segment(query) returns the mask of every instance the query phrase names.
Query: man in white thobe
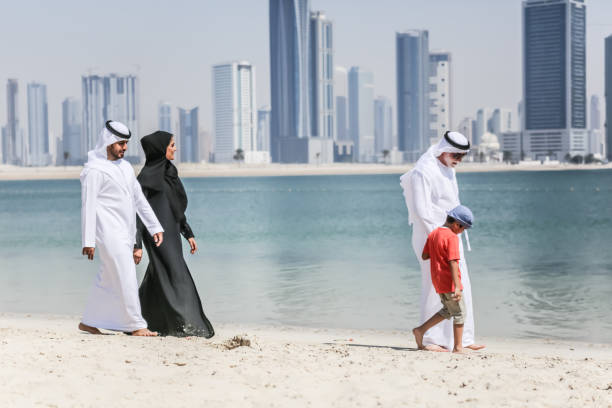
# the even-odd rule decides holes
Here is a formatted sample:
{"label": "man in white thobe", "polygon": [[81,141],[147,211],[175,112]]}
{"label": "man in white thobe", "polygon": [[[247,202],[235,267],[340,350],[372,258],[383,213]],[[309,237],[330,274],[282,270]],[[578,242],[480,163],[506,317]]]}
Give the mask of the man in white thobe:
{"label": "man in white thobe", "polygon": [[95,334],[101,334],[98,328],[120,331],[141,336],[153,336],[157,334],[148,330],[147,325],[141,314],[135,265],[132,254],[136,235],[136,212],[159,247],[163,239],[163,229],[143,194],[130,163],[123,159],[131,133],[127,127],[120,122],[108,121],[101,133],[96,148],[88,153],[88,160],[80,176],[82,187],[82,238],[83,254],[93,261],[96,247],[100,257],[100,267],[83,316],[79,329]]}
{"label": "man in white thobe", "polygon": [[[470,150],[470,144],[466,137],[459,132],[446,132],[441,140],[426,151],[419,159],[413,169],[401,176],[400,180],[409,214],[409,223],[412,227],[412,246],[420,264],[421,274],[420,324],[422,324],[441,309],[440,299],[431,282],[430,260],[422,260],[421,255],[428,236],[434,229],[444,224],[448,212],[460,204],[457,181],[454,168]],[[479,349],[485,346],[474,344],[474,321],[470,280],[466,261],[464,256],[462,232],[460,236],[460,268],[463,287],[463,295],[467,311],[463,334],[463,345],[468,348]],[[453,349],[453,332],[452,321],[447,320],[425,332],[423,343],[426,349],[432,351],[446,351]]]}

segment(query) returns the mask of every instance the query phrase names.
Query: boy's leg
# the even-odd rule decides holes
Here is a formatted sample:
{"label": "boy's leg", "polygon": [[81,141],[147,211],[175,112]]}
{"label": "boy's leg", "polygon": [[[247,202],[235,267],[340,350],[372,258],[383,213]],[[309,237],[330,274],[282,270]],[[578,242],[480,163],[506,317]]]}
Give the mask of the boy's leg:
{"label": "boy's leg", "polygon": [[439,313],[436,313],[429,319],[419,327],[413,329],[413,334],[419,350],[424,350],[423,343],[423,338],[425,333],[432,327],[447,319]]}
{"label": "boy's leg", "polygon": [[454,340],[454,344],[453,353],[463,353],[464,349],[463,350],[462,342],[463,330],[464,324],[454,324],[453,327]]}

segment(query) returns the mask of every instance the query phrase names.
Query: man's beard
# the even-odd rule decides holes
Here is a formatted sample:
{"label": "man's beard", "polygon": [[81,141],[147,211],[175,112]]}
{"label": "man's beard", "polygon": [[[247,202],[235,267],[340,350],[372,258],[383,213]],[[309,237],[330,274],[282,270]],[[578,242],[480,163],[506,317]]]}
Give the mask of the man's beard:
{"label": "man's beard", "polygon": [[110,152],[110,156],[111,156],[113,160],[116,160],[120,159],[124,156],[124,152],[123,151],[115,152],[111,150]]}

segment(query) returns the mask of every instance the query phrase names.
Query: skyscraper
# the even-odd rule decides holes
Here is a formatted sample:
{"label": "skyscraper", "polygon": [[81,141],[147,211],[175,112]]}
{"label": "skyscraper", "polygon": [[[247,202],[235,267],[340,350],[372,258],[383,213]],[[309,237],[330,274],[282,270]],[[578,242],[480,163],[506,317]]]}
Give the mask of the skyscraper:
{"label": "skyscraper", "polygon": [[605,143],[605,136],[601,128],[601,121],[600,98],[596,95],[591,95],[588,114],[589,119],[588,128],[588,145],[587,152],[596,155],[599,159],[605,155],[604,147]]}
{"label": "skyscraper", "polygon": [[590,117],[589,125],[589,129],[595,130],[601,128],[601,118],[600,99],[598,95],[591,95],[590,104],[589,119]]}
{"label": "skyscraper", "polygon": [[452,125],[451,106],[451,56],[450,52],[438,51],[429,53],[429,119],[429,145],[435,143],[444,133],[450,129]]}
{"label": "skyscraper", "polygon": [[179,120],[179,150],[180,162],[189,162],[196,163],[200,161],[199,156],[199,148],[198,144],[199,140],[198,117],[198,107],[189,110],[181,108],[178,108]]}
{"label": "skyscraper", "polygon": [[476,122],[470,117],[464,117],[459,123],[457,127],[457,131],[465,136],[470,142],[470,144],[474,144],[473,141],[474,128],[473,124]]}
{"label": "skyscraper", "polygon": [[324,13],[320,11],[311,13],[310,22],[310,58],[309,62],[310,68],[310,102],[311,136],[329,139],[335,139],[334,108],[335,104],[334,93],[334,79],[332,22],[326,18]]}
{"label": "skyscraper", "polygon": [[606,152],[605,156],[610,161],[612,161],[612,35],[605,38],[605,87],[606,109],[605,129],[606,133]]}
{"label": "skyscraper", "polygon": [[20,159],[17,153],[17,145],[19,134],[19,119],[18,110],[19,106],[18,101],[18,79],[8,79],[7,84],[7,123],[5,133],[5,137],[3,140],[3,155],[2,162],[9,164],[20,164]]}
{"label": "skyscraper", "polygon": [[159,130],[165,131],[167,132],[172,133],[172,107],[170,103],[166,102],[160,102],[158,108],[158,126]]}
{"label": "skyscraper", "polygon": [[273,162],[308,162],[308,139],[311,135],[309,113],[310,109],[309,100],[309,39],[310,13],[309,0],[269,0],[270,44],[271,102],[271,156]]}
{"label": "skyscraper", "polygon": [[512,131],[514,127],[512,117],[512,113],[510,109],[500,108],[495,108],[489,120],[489,131],[493,133],[499,137],[503,133],[507,133]]}
{"label": "skyscraper", "polygon": [[346,67],[335,67],[334,74],[334,92],[336,96],[336,105],[335,109],[336,121],[336,140],[350,140],[348,129],[348,80]]}
{"label": "skyscraper", "polygon": [[481,108],[477,110],[476,119],[476,126],[474,130],[474,137],[473,144],[478,147],[484,134],[488,132],[492,132],[490,125],[491,125],[491,118],[493,114],[493,108]]}
{"label": "skyscraper", "polygon": [[372,162],[375,158],[374,127],[374,85],[373,73],[361,70],[359,67],[351,67],[348,74],[349,90],[349,131],[354,144],[354,157],[356,161],[363,162]]}
{"label": "skyscraper", "polygon": [[249,154],[257,149],[256,99],[255,98],[255,68],[249,63],[244,61],[217,65],[213,66],[214,124],[215,150],[215,163],[228,163],[233,161],[233,157],[237,149],[241,149],[245,155],[245,162]]}
{"label": "skyscraper", "polygon": [[82,155],[81,145],[82,141],[81,125],[82,115],[80,102],[74,98],[66,98],[62,103],[62,150],[61,154],[63,157],[58,158],[59,163],[77,165],[83,163],[85,158]]}
{"label": "skyscraper", "polygon": [[400,151],[404,151],[407,161],[415,161],[430,146],[429,117],[429,43],[427,30],[411,30],[396,33],[396,55],[397,99],[398,145]]}
{"label": "skyscraper", "polygon": [[49,145],[48,113],[46,85],[40,83],[30,82],[27,87],[28,123],[29,158],[28,163],[34,166],[45,166],[51,164]]}
{"label": "skyscraper", "polygon": [[374,100],[374,121],[375,143],[375,154],[379,154],[385,150],[391,150],[395,145],[392,135],[392,109],[390,100],[384,96],[380,96]]}
{"label": "skyscraper", "polygon": [[97,141],[99,134],[107,120],[115,120],[123,123],[130,129],[132,136],[125,158],[133,163],[139,162],[141,157],[145,157],[139,142],[140,138],[138,125],[139,109],[139,91],[138,78],[132,75],[122,76],[113,73],[107,76],[90,75],[82,77],[83,115],[83,131],[82,156],[86,156],[87,151],[93,149]]}
{"label": "skyscraper", "polygon": [[586,114],[586,7],[583,0],[525,0],[523,4],[523,99],[525,104],[524,135],[524,147],[526,154],[534,158],[552,157],[560,160],[569,155],[584,155],[587,149]]}
{"label": "skyscraper", "polygon": [[257,132],[257,150],[262,151],[270,151],[270,116],[271,112],[269,107],[266,106],[259,109],[258,112],[258,118],[257,123],[258,127]]}

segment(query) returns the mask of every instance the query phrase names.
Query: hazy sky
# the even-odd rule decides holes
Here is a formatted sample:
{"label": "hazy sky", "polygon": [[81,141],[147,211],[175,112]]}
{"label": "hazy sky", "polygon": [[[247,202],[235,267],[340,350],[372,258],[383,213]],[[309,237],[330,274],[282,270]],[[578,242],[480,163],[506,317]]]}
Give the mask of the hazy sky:
{"label": "hazy sky", "polygon": [[[269,105],[269,49],[267,0],[132,1],[126,0],[87,1],[83,0],[2,0],[2,22],[0,26],[0,124],[6,124],[6,79],[19,78],[21,126],[27,131],[26,84],[32,80],[47,84],[50,130],[56,136],[61,136],[61,101],[68,96],[81,97],[81,74],[136,73],[140,80],[141,132],[145,134],[157,128],[157,102],[167,99],[175,108],[200,106],[200,130],[211,130],[211,65],[234,60],[247,60],[256,66],[257,106]],[[473,114],[481,106],[515,108],[521,96],[521,0],[311,0],[311,9],[324,11],[334,22],[335,65],[364,67],[374,73],[376,94],[388,96],[395,106],[395,32],[407,29],[429,29],[430,49],[443,49],[452,52],[454,101],[453,121],[455,125],[462,117]],[[604,38],[612,32],[612,0],[587,0],[587,93],[603,95],[603,60]]]}

